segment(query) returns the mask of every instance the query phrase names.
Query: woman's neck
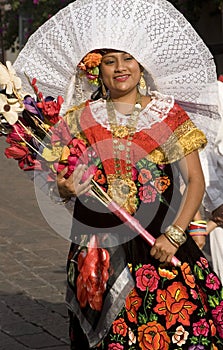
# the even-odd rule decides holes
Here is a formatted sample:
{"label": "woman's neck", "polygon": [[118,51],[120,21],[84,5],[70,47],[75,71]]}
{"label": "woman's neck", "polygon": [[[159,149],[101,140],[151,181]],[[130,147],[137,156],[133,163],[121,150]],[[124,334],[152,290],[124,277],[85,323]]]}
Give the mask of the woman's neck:
{"label": "woman's neck", "polygon": [[137,90],[134,90],[129,93],[122,96],[114,96],[114,98],[111,94],[111,100],[113,101],[115,109],[121,113],[124,114],[131,114],[132,111],[136,102],[137,94]]}

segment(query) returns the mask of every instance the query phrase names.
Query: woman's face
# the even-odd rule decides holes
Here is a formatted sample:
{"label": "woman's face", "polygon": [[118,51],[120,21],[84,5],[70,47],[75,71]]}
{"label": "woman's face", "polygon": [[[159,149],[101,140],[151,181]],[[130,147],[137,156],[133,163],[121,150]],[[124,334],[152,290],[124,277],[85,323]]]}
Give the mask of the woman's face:
{"label": "woman's face", "polygon": [[140,79],[140,75],[141,73],[139,64],[129,53],[123,52],[113,51],[115,52],[110,52],[104,55],[100,66],[101,76],[103,81],[105,85],[109,90],[112,98],[117,98],[125,95],[135,90],[138,83]]}

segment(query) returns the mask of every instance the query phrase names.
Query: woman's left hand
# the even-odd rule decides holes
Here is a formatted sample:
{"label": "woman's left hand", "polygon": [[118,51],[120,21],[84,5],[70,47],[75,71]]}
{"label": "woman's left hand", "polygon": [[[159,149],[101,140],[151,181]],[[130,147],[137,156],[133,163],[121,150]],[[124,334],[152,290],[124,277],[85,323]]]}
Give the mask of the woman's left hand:
{"label": "woman's left hand", "polygon": [[164,234],[161,234],[156,240],[150,251],[150,255],[156,259],[163,263],[165,262],[167,263],[171,263],[171,260],[173,256],[174,256],[178,249],[166,238]]}

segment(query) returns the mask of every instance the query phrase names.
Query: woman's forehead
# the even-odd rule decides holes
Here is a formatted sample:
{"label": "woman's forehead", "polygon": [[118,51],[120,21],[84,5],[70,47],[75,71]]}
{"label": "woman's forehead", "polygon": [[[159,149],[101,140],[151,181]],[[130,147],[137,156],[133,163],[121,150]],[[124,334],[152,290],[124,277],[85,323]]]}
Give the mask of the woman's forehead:
{"label": "woman's forehead", "polygon": [[113,56],[117,56],[128,55],[132,55],[124,51],[113,50],[109,50],[109,51],[103,53],[103,55],[102,60],[104,57]]}

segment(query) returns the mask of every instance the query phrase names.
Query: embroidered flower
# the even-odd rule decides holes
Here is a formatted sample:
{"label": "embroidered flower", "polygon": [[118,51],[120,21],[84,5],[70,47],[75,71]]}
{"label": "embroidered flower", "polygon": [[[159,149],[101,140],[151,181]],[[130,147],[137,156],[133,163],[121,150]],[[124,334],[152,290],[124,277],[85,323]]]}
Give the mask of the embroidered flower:
{"label": "embroidered flower", "polygon": [[149,185],[148,186],[144,186],[139,188],[139,196],[142,202],[147,203],[154,202],[156,198],[157,194],[157,192],[154,188]]}
{"label": "embroidered flower", "polygon": [[145,184],[146,183],[150,180],[152,179],[152,175],[150,171],[151,170],[145,169],[141,169],[138,176],[138,180],[141,184]]}
{"label": "embroidered flower", "polygon": [[205,319],[201,319],[197,322],[195,324],[194,322],[192,326],[193,328],[193,333],[195,336],[199,336],[202,335],[206,337],[207,337],[209,330],[209,325]]}
{"label": "embroidered flower", "polygon": [[151,293],[152,292],[157,289],[158,283],[158,282],[160,279],[160,278],[156,271],[155,267],[150,264],[146,265],[144,265],[136,271],[136,284],[138,288],[142,291],[146,291],[148,287],[148,289]]}
{"label": "embroidered flower", "polygon": [[138,172],[136,168],[133,166],[132,169],[132,180],[135,181],[136,181],[138,176]]}
{"label": "embroidered flower", "polygon": [[124,346],[119,343],[112,343],[108,345],[108,350],[124,350]]}
{"label": "embroidered flower", "polygon": [[178,274],[178,271],[175,269],[174,268],[171,270],[159,267],[158,270],[160,277],[165,278],[169,280],[171,280],[175,278]]}
{"label": "embroidered flower", "polygon": [[139,327],[138,330],[138,337],[139,345],[142,350],[160,350],[158,349],[167,350],[169,349],[170,339],[166,331],[162,325],[155,321],[152,321]]}
{"label": "embroidered flower", "polygon": [[119,334],[125,337],[127,334],[128,328],[126,324],[124,319],[122,318],[118,318],[120,319],[115,320],[112,325],[113,329],[113,333],[115,334]]}
{"label": "embroidered flower", "polygon": [[201,268],[204,269],[202,268],[206,268],[207,269],[209,265],[208,260],[206,258],[202,257],[200,257],[200,261],[197,261],[197,265]]}
{"label": "embroidered flower", "polygon": [[206,279],[206,286],[211,289],[214,290],[215,290],[219,289],[220,285],[220,281],[219,279],[214,273],[210,273],[210,275],[209,273]]}
{"label": "embroidered flower", "polygon": [[155,179],[155,181],[154,185],[157,190],[160,193],[162,193],[169,187],[170,183],[170,179],[166,176],[162,176],[164,177],[159,177]]}
{"label": "embroidered flower", "polygon": [[131,322],[138,323],[137,312],[140,307],[142,303],[142,300],[138,295],[135,289],[132,289],[132,290],[129,294],[126,299],[126,303],[125,307],[126,307],[127,316],[130,322]]}
{"label": "embroidered flower", "polygon": [[212,309],[212,314],[213,318],[216,328],[219,333],[219,335],[223,340],[223,301],[221,301],[219,305],[213,310]]}
{"label": "embroidered flower", "polygon": [[212,319],[209,320],[209,321],[211,332],[211,336],[215,336],[216,334],[216,328]]}
{"label": "embroidered flower", "polygon": [[102,171],[99,169],[97,170],[96,171],[93,179],[98,183],[101,185],[104,185],[106,182],[106,178]]}
{"label": "embroidered flower", "polygon": [[205,348],[203,345],[199,344],[195,345],[193,345],[188,348],[188,350],[204,350]]}
{"label": "embroidered flower", "polygon": [[132,344],[136,344],[136,337],[131,329],[129,327],[128,331],[129,341],[128,342],[129,346],[134,345]]}
{"label": "embroidered flower", "polygon": [[160,315],[164,315],[166,319],[166,327],[169,328],[178,322],[186,326],[190,326],[190,316],[197,308],[197,306],[187,299],[189,299],[186,287],[182,283],[174,282],[166,290],[162,290],[158,289],[157,292],[157,304],[154,308],[154,311]]}
{"label": "embroidered flower", "polygon": [[175,332],[173,336],[172,337],[172,342],[177,344],[177,346],[181,346],[186,343],[187,338],[188,340],[189,332],[185,331],[184,327],[182,325],[177,327]]}
{"label": "embroidered flower", "polygon": [[195,279],[194,275],[193,275],[189,264],[187,263],[183,263],[181,267],[181,270],[185,281],[187,285],[188,285],[192,288],[196,287],[195,286]]}

